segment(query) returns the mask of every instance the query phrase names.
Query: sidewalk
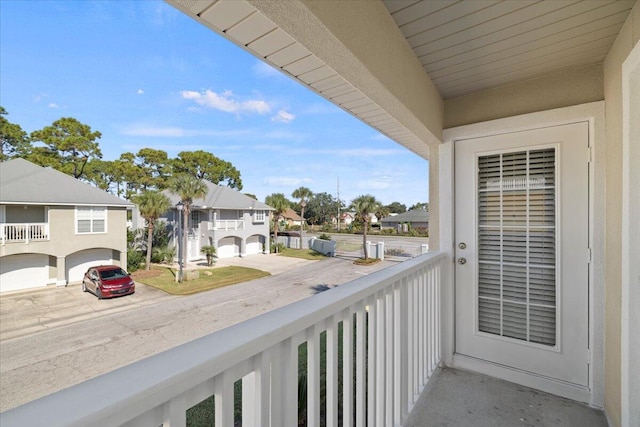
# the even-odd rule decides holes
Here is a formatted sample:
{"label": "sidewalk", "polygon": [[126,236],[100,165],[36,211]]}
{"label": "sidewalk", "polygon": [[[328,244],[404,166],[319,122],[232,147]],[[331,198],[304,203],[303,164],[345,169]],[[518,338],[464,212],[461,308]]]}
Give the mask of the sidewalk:
{"label": "sidewalk", "polygon": [[254,254],[250,256],[226,258],[220,259],[216,258],[215,262],[212,267],[207,267],[205,259],[189,262],[187,262],[187,269],[191,269],[195,268],[200,269],[231,266],[239,266],[256,269],[269,272],[273,275],[279,274],[292,269],[301,267],[307,264],[317,262],[317,261],[306,260],[297,258],[282,256],[275,254]]}

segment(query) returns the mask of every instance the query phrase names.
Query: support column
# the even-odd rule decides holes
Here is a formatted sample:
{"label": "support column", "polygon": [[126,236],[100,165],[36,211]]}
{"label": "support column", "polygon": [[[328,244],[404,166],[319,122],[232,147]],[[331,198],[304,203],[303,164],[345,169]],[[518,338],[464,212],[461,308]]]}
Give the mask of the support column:
{"label": "support column", "polygon": [[56,282],[56,286],[63,287],[67,285],[66,274],[66,259],[63,255],[62,257],[56,257],[56,275],[57,273]]}
{"label": "support column", "polygon": [[245,257],[246,255],[246,240],[245,238],[241,238],[240,241],[240,257]]}

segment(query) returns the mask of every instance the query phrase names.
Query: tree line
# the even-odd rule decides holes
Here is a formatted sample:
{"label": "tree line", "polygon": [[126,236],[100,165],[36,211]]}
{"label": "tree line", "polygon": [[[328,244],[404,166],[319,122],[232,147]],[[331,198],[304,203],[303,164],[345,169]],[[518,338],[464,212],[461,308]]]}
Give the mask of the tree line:
{"label": "tree line", "polygon": [[179,152],[176,158],[170,158],[165,151],[151,148],[143,148],[136,153],[124,152],[115,161],[104,160],[98,141],[101,137],[101,133],[71,117],[64,117],[41,129],[28,134],[18,124],[12,123],[7,119],[8,112],[0,105],[0,161],[20,157],[44,167],[51,167],[125,199],[130,200],[136,195],[148,190],[163,190],[169,188],[172,177],[183,174],[191,175],[200,180],[204,180],[242,190],[242,182],[239,171],[230,163],[202,150]]}

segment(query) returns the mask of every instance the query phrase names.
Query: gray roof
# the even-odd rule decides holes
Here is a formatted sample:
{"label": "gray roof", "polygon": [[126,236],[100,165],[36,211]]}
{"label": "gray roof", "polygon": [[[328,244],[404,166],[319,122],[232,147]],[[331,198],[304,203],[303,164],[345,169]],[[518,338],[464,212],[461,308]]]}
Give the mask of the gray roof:
{"label": "gray roof", "polygon": [[132,206],[132,204],[106,192],[56,170],[39,166],[21,158],[17,158],[0,163],[0,203],[5,204],[73,205],[114,206]]}
{"label": "gray roof", "polygon": [[[242,193],[229,187],[217,185],[203,179],[209,189],[204,199],[200,199],[194,200],[194,206],[204,208],[250,210],[248,209],[261,210],[274,210],[273,208]],[[180,200],[179,196],[168,190],[162,191],[169,199],[172,205],[176,205]]]}
{"label": "gray roof", "polygon": [[429,222],[429,211],[421,209],[416,209],[403,213],[393,216],[385,217],[380,221],[384,223],[401,223],[406,222],[410,223],[425,222]]}

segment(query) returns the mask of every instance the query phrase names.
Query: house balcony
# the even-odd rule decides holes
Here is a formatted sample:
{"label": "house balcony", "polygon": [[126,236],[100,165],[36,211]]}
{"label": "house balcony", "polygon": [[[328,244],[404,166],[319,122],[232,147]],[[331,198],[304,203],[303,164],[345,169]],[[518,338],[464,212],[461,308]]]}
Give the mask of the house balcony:
{"label": "house balcony", "polygon": [[208,230],[211,231],[215,230],[230,231],[244,230],[245,224],[244,220],[217,220],[208,222]]}
{"label": "house balcony", "polygon": [[50,238],[49,227],[49,223],[0,223],[0,240],[2,245],[9,243],[23,243],[27,244],[31,241],[48,241]]}
{"label": "house balcony", "polygon": [[442,352],[441,301],[445,254],[428,253],[325,292],[214,333],[3,413],[2,427],[46,424],[50,426],[183,426],[187,425],[246,426],[391,426],[462,425],[467,426],[536,425],[532,417],[555,417],[561,421],[567,417],[583,420],[582,425],[606,425],[600,412],[579,404],[492,378],[441,367]]}

